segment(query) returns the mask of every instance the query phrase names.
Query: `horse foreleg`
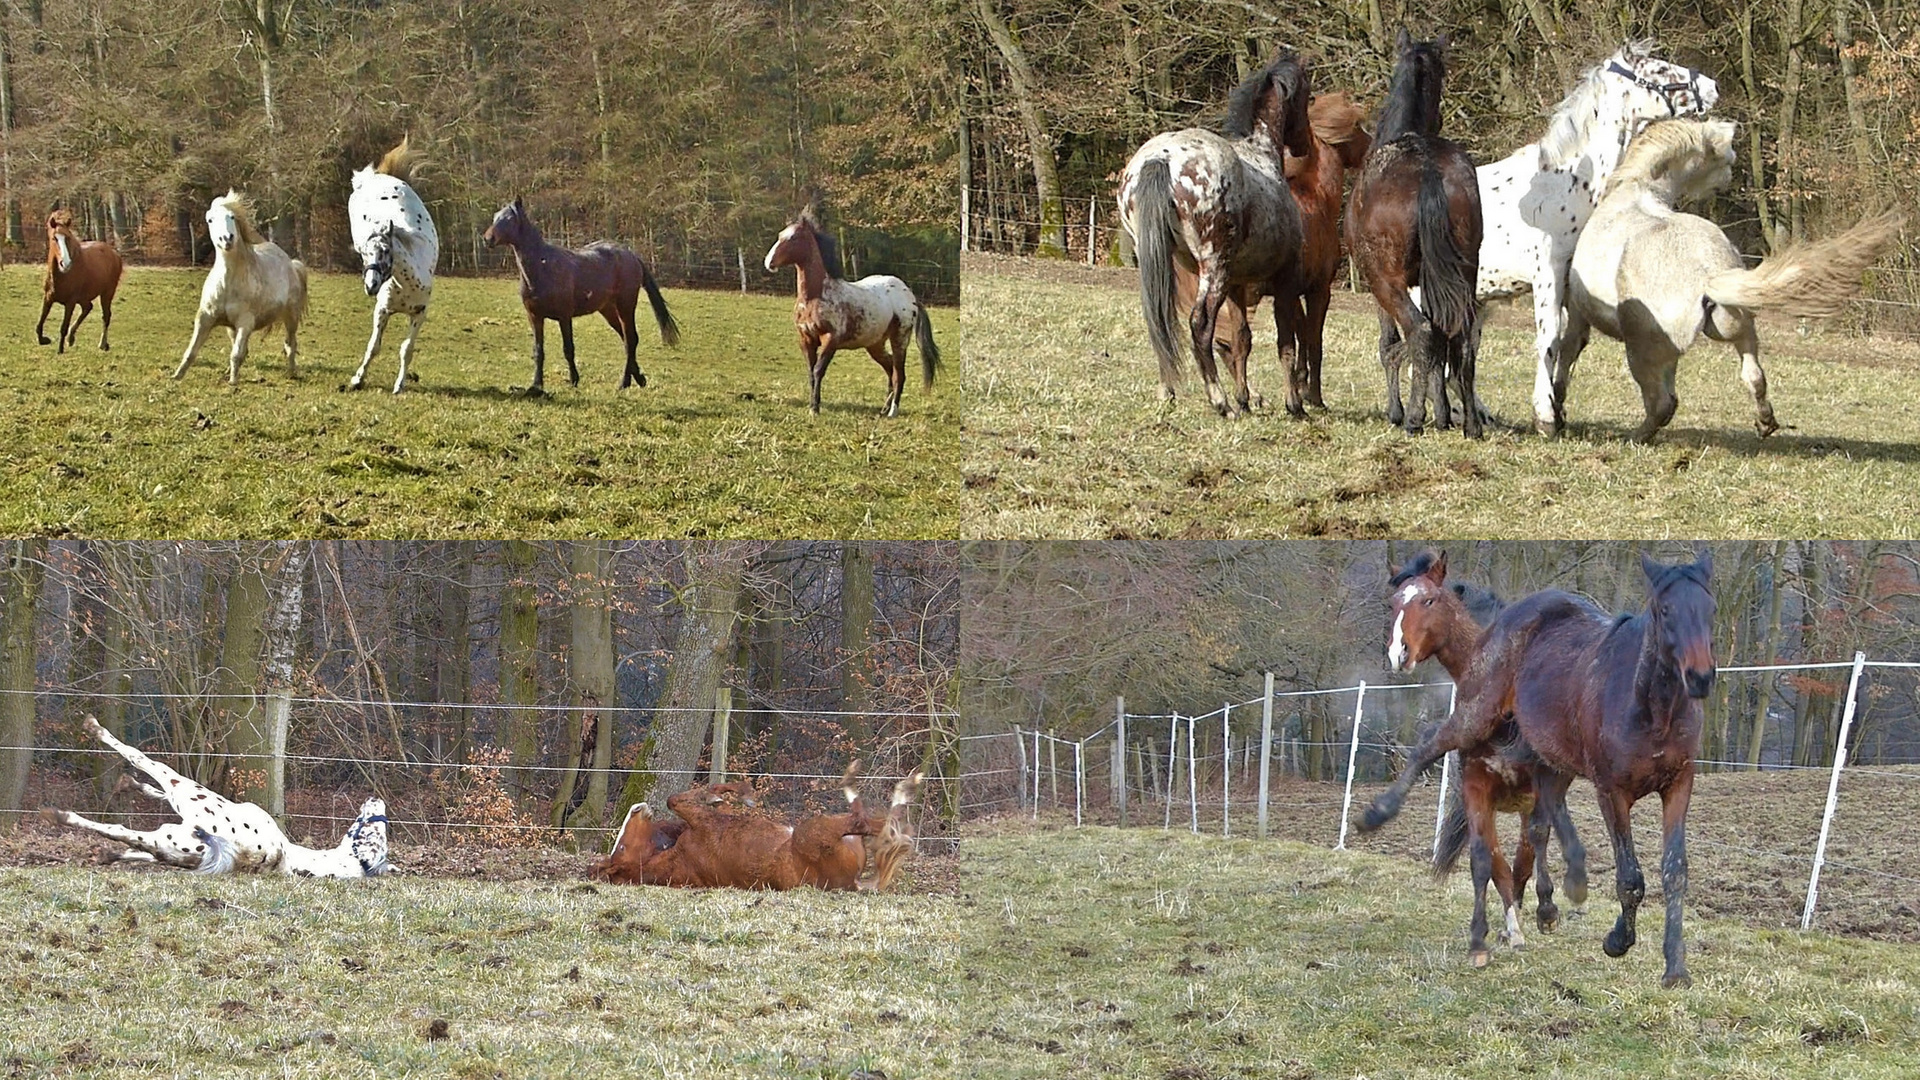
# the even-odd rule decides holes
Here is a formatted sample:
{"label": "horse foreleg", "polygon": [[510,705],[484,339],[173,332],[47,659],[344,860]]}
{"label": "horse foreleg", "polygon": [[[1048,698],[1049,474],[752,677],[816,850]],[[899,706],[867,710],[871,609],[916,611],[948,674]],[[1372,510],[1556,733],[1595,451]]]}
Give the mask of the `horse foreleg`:
{"label": "horse foreleg", "polygon": [[377,304],[373,314],[372,333],[361,364],[347,385],[349,390],[363,389],[365,377],[371,362],[381,346],[387,322],[393,313],[383,305]]}
{"label": "horse foreleg", "polygon": [[1616,923],[1603,942],[1603,950],[1610,957],[1623,957],[1636,941],[1636,925],[1638,907],[1644,899],[1645,883],[1632,840],[1631,819],[1631,798],[1621,791],[1600,792],[1601,809],[1612,840],[1616,870],[1616,895],[1622,908]]}
{"label": "horse foreleg", "polygon": [[560,330],[564,357],[568,365],[570,387],[577,388],[579,384],[579,376],[577,368],[572,322],[572,318],[561,318],[556,320]]}
{"label": "horse foreleg", "polygon": [[237,385],[237,378],[240,365],[247,355],[249,342],[253,327],[251,322],[243,320],[235,325],[232,331],[233,339],[230,352],[229,375],[228,380],[230,385]]}
{"label": "horse foreleg", "polygon": [[296,360],[298,348],[297,336],[298,324],[289,317],[285,324],[285,339],[283,350],[287,366],[287,376],[292,377],[297,377],[297,369]]}
{"label": "horse foreleg", "polygon": [[101,297],[102,319],[102,330],[99,347],[103,351],[111,351],[108,339],[112,316],[112,296],[109,292]]}
{"label": "horse foreleg", "polygon": [[198,314],[194,331],[181,361],[172,374],[172,378],[177,380],[182,378],[199,350],[207,334],[214,327],[214,318],[211,313],[203,311]]}
{"label": "horse foreleg", "polygon": [[544,317],[528,311],[528,316],[532,335],[534,368],[533,379],[524,393],[529,397],[538,397],[544,393]]}
{"label": "horse foreleg", "polygon": [[811,387],[810,412],[814,415],[818,415],[820,411],[821,391],[825,374],[837,347],[830,334],[822,339],[817,351],[817,360],[810,355],[810,373]]}
{"label": "horse foreleg", "polygon": [[401,393],[407,381],[411,359],[415,350],[417,339],[426,319],[425,308],[409,316],[410,324],[407,336],[401,344],[399,351],[399,371],[392,392],[397,395]]}
{"label": "horse foreleg", "polygon": [[904,383],[904,349],[897,355],[890,351],[890,340],[869,347],[868,352],[882,368],[888,380],[888,391],[882,415],[889,418],[897,416],[901,394]]}
{"label": "horse foreleg", "polygon": [[1683,907],[1689,884],[1688,864],[1685,836],[1685,824],[1693,778],[1692,769],[1688,766],[1662,793],[1664,838],[1662,864],[1662,881],[1665,916],[1663,951],[1666,966],[1662,981],[1663,987],[1687,987],[1691,982],[1685,963],[1685,948],[1683,936]]}
{"label": "horse foreleg", "polygon": [[1556,259],[1550,242],[1538,247],[1532,299],[1536,329],[1535,345],[1536,371],[1533,397],[1536,431],[1550,437],[1559,435],[1565,422],[1561,411],[1562,393],[1556,389],[1556,374],[1561,343],[1566,328],[1563,323],[1562,308],[1570,250],[1566,259]]}
{"label": "horse foreleg", "polygon": [[42,346],[53,343],[44,333],[44,328],[54,301],[50,292],[43,300],[43,310],[36,328],[36,335],[38,342]]}
{"label": "horse foreleg", "polygon": [[1322,367],[1324,352],[1324,327],[1330,304],[1331,288],[1325,287],[1312,289],[1304,300],[1303,318],[1298,329],[1299,345],[1299,361],[1305,373],[1305,405],[1323,410],[1327,408],[1322,395]]}
{"label": "horse foreleg", "polygon": [[1645,416],[1642,424],[1631,437],[1636,442],[1649,443],[1656,433],[1668,424],[1677,408],[1677,396],[1674,383],[1679,354],[1669,346],[1644,342],[1638,345],[1629,343],[1626,348],[1629,369],[1641,391]]}
{"label": "horse foreleg", "polygon": [[67,346],[73,314],[74,305],[67,304],[63,306],[63,318],[59,333],[59,338],[57,344],[57,353],[64,353]]}
{"label": "horse foreleg", "polygon": [[91,313],[94,306],[93,301],[89,300],[81,302],[79,318],[75,319],[68,334],[66,344],[71,347],[77,347],[77,339],[80,326]]}

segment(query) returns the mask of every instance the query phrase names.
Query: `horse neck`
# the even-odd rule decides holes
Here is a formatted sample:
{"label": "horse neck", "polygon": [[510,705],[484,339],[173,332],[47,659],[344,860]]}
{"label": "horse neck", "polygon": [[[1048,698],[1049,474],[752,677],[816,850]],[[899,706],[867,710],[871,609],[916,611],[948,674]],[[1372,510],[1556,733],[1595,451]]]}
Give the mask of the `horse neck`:
{"label": "horse neck", "polygon": [[1380,115],[1374,137],[1376,142],[1385,143],[1404,135],[1412,134],[1430,136],[1438,134],[1438,87],[1429,95],[1416,74],[1408,78],[1404,91],[1398,81],[1389,92],[1389,98]]}
{"label": "horse neck", "polygon": [[1573,157],[1568,171],[1577,171],[1579,162],[1583,159],[1590,163],[1590,170],[1586,176],[1589,182],[1588,193],[1597,199],[1597,193],[1605,180],[1621,165],[1633,128],[1620,112],[1617,98],[1603,94],[1599,107],[1603,112],[1586,127],[1587,137],[1578,154]]}
{"label": "horse neck", "polygon": [[797,299],[801,302],[815,301],[821,298],[830,279],[820,252],[816,246],[809,253],[807,259],[796,264],[797,270]]}
{"label": "horse neck", "polygon": [[1452,592],[1448,591],[1448,600],[1441,601],[1450,608],[1449,631],[1432,655],[1448,671],[1451,678],[1457,683],[1466,676],[1478,653],[1478,645],[1483,629],[1467,612],[1464,605],[1452,599]]}
{"label": "horse neck", "polygon": [[1673,720],[1684,714],[1689,700],[1679,668],[1660,643],[1660,635],[1656,633],[1651,612],[1644,612],[1636,619],[1640,640],[1634,675],[1634,708],[1646,710],[1645,721],[1664,734]]}

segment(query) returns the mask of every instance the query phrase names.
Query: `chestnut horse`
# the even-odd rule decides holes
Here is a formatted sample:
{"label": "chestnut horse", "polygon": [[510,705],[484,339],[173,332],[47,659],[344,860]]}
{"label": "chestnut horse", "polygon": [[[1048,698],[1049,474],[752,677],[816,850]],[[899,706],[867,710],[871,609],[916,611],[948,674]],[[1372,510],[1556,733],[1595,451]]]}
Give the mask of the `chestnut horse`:
{"label": "chestnut horse", "polygon": [[599,313],[622,338],[627,360],[619,389],[646,385],[646,377],[636,363],[638,336],[636,317],[639,292],[645,290],[664,345],[677,345],[680,333],[647,263],[630,249],[601,241],[574,252],[547,243],[527,213],[519,196],[496,214],[483,236],[489,247],[505,244],[513,248],[521,279],[520,294],[533,334],[534,379],[525,394],[534,398],[544,393],[544,321],[554,319],[559,325],[571,386],[578,387],[572,319]]}
{"label": "chestnut horse", "polygon": [[[1307,406],[1326,409],[1321,389],[1324,325],[1341,258],[1341,203],[1345,172],[1360,165],[1372,142],[1361,124],[1363,113],[1345,92],[1314,95],[1307,110],[1312,134],[1309,155],[1286,154],[1284,167],[1288,186],[1299,208],[1303,230],[1303,307],[1294,313],[1295,342],[1280,344],[1283,361],[1291,354],[1291,364],[1286,367],[1288,414],[1302,418]],[[1215,349],[1233,370],[1251,351],[1250,314],[1230,299],[1221,309],[1214,336]],[[1190,314],[1198,282],[1195,271],[1175,262],[1177,309]]]}
{"label": "chestnut horse", "polygon": [[810,212],[805,212],[781,232],[763,260],[769,273],[785,266],[796,267],[797,292],[795,320],[810,377],[810,413],[819,414],[821,385],[832,356],[840,349],[865,348],[889,379],[883,415],[897,416],[905,379],[907,339],[914,338],[922,361],[923,389],[930,391],[940,359],[928,314],[903,280],[889,275],[870,275],[857,281],[845,281],[836,241],[818,227]]}
{"label": "chestnut horse", "polygon": [[[1603,947],[1608,956],[1622,957],[1636,941],[1635,923],[1646,888],[1631,836],[1631,807],[1640,797],[1657,792],[1663,803],[1664,987],[1688,985],[1681,917],[1688,885],[1685,823],[1701,729],[1701,700],[1710,691],[1716,672],[1712,635],[1711,555],[1702,547],[1693,563],[1669,566],[1641,557],[1650,592],[1647,608],[1638,615],[1613,618],[1585,599],[1554,590],[1536,593],[1505,609],[1482,636],[1477,656],[1460,679],[1456,713],[1422,741],[1393,785],[1373,801],[1360,822],[1363,830],[1378,828],[1397,813],[1415,777],[1449,750],[1467,751],[1490,738],[1510,713],[1521,736],[1549,767],[1593,782],[1613,843],[1620,914]],[[1535,796],[1553,803],[1561,794],[1540,788]]]}
{"label": "chestnut horse", "polygon": [[[56,209],[47,217],[47,266],[43,289],[43,309],[35,332],[40,345],[53,343],[43,332],[51,308],[56,302],[65,305],[57,352],[64,353],[67,346],[77,343],[77,332],[98,298],[102,309],[100,349],[108,352],[113,299],[125,270],[120,256],[110,244],[103,241],[82,241],[74,230],[72,213],[66,209]],[[80,306],[80,318],[73,319],[74,306]]]}
{"label": "chestnut horse", "polygon": [[[1297,335],[1293,320],[1306,290],[1302,212],[1285,179],[1285,154],[1308,158],[1313,152],[1308,112],[1310,80],[1307,64],[1285,49],[1270,64],[1248,77],[1231,93],[1222,133],[1194,127],[1155,135],[1136,151],[1126,167],[1118,196],[1119,221],[1135,242],[1143,310],[1165,397],[1171,400],[1181,379],[1181,351],[1174,328],[1178,318],[1176,267],[1188,267],[1196,275],[1195,298],[1188,320],[1192,350],[1212,405],[1223,417],[1236,418],[1253,406],[1245,368],[1251,335],[1240,331],[1228,370],[1235,384],[1231,395],[1222,390],[1213,349],[1222,310],[1231,302],[1243,312],[1254,310],[1261,296],[1273,296],[1278,343],[1283,350],[1293,347]],[[1290,383],[1296,375],[1294,363],[1287,364]]]}
{"label": "chestnut horse", "polygon": [[[1526,878],[1536,871],[1537,923],[1543,931],[1555,928],[1559,916],[1546,857],[1546,811],[1558,809],[1552,820],[1568,862],[1567,892],[1577,906],[1586,900],[1585,852],[1563,803],[1535,798],[1536,785],[1553,784],[1564,794],[1567,778],[1543,765],[1519,736],[1516,725],[1508,718],[1488,741],[1461,754],[1461,782],[1450,806],[1434,862],[1435,875],[1443,876],[1455,866],[1463,849],[1470,850],[1475,898],[1469,945],[1470,960],[1476,968],[1488,963],[1486,889],[1491,880],[1502,900],[1505,919],[1501,939],[1517,949],[1525,945],[1517,920]],[[1464,676],[1477,655],[1483,624],[1494,620],[1503,605],[1492,592],[1458,583],[1447,586],[1445,553],[1422,552],[1389,580],[1393,621],[1387,656],[1391,669],[1410,672],[1423,659],[1435,657],[1456,681]],[[1510,866],[1501,851],[1495,827],[1495,812],[1510,812],[1528,819]]]}
{"label": "chestnut horse", "polygon": [[[1349,251],[1379,305],[1381,362],[1388,382],[1388,420],[1415,435],[1424,428],[1428,396],[1433,399],[1438,427],[1451,426],[1445,385],[1456,378],[1466,405],[1462,426],[1469,438],[1481,436],[1481,417],[1473,404],[1477,311],[1475,288],[1483,224],[1477,178],[1472,160],[1461,147],[1439,135],[1446,38],[1416,44],[1402,28],[1396,40],[1398,60],[1371,146],[1347,205],[1345,231]],[[1405,410],[1400,397],[1400,370],[1410,360],[1412,377]],[[1416,306],[1408,290],[1417,283],[1423,302]]]}

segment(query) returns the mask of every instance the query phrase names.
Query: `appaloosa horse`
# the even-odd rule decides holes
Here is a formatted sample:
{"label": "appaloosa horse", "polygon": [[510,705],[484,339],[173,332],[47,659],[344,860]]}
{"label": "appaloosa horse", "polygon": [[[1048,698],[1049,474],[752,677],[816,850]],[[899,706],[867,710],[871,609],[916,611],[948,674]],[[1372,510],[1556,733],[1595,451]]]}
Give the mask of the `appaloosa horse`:
{"label": "appaloosa horse", "polygon": [[[1415,43],[1403,28],[1395,41],[1398,60],[1369,151],[1347,205],[1345,231],[1348,249],[1379,306],[1380,358],[1388,383],[1388,420],[1414,435],[1424,429],[1427,399],[1432,396],[1438,427],[1451,425],[1445,385],[1456,382],[1466,403],[1462,428],[1469,438],[1481,436],[1481,417],[1473,406],[1478,309],[1474,291],[1483,223],[1474,163],[1458,144],[1439,136],[1447,38]],[[1405,409],[1399,392],[1401,367],[1409,361],[1413,373]],[[1418,306],[1408,291],[1416,283],[1422,291]]]}
{"label": "appaloosa horse", "polygon": [[818,227],[810,212],[804,212],[781,232],[763,260],[769,273],[785,266],[796,267],[797,292],[795,321],[809,369],[811,414],[819,414],[821,386],[831,358],[840,349],[865,348],[889,379],[883,415],[897,416],[905,379],[907,339],[914,338],[922,363],[923,389],[931,390],[941,354],[934,340],[929,315],[902,279],[887,275],[870,275],[857,281],[844,281],[837,242]]}
{"label": "appaloosa horse", "polygon": [[[40,345],[54,343],[43,334],[50,309],[56,302],[65,306],[57,351],[63,354],[67,346],[77,343],[78,328],[92,310],[96,298],[102,307],[100,349],[108,352],[113,300],[124,271],[121,257],[111,245],[102,241],[82,241],[74,230],[72,213],[66,209],[55,209],[46,221],[48,254],[43,290],[43,309],[35,333]],[[72,317],[75,305],[81,307],[78,321]]]}
{"label": "appaloosa horse", "polygon": [[639,338],[636,319],[639,292],[645,290],[664,345],[677,345],[680,331],[645,260],[626,247],[599,241],[575,252],[550,244],[530,218],[520,196],[496,213],[483,238],[490,247],[506,244],[513,249],[520,274],[520,294],[533,334],[534,377],[526,392],[529,397],[544,394],[544,322],[550,318],[559,324],[570,385],[578,387],[572,319],[599,313],[623,340],[626,359],[619,389],[646,385],[646,377],[637,364],[636,351]]}
{"label": "appaloosa horse", "polygon": [[1648,607],[1638,615],[1612,617],[1585,599],[1554,590],[1536,593],[1505,609],[1483,635],[1477,655],[1459,681],[1456,713],[1423,740],[1394,784],[1366,809],[1361,829],[1376,829],[1397,814],[1414,779],[1448,750],[1466,751],[1488,740],[1510,713],[1525,741],[1549,767],[1593,782],[1613,843],[1620,914],[1603,947],[1608,956],[1623,956],[1635,942],[1635,922],[1646,888],[1631,836],[1630,808],[1640,797],[1657,792],[1662,797],[1664,844],[1661,872],[1666,911],[1663,986],[1688,985],[1681,923],[1688,883],[1685,824],[1701,730],[1701,706],[1715,679],[1710,553],[1702,547],[1694,562],[1668,566],[1641,556],[1649,591]]}
{"label": "appaloosa horse", "polygon": [[410,328],[399,349],[399,368],[393,390],[396,395],[404,389],[413,352],[430,304],[439,250],[437,231],[428,209],[409,182],[418,157],[406,137],[375,164],[353,172],[348,207],[350,234],[363,263],[363,284],[368,295],[376,297],[371,335],[363,359],[346,389],[362,389],[370,363],[379,351],[388,321],[396,314],[406,314]]}

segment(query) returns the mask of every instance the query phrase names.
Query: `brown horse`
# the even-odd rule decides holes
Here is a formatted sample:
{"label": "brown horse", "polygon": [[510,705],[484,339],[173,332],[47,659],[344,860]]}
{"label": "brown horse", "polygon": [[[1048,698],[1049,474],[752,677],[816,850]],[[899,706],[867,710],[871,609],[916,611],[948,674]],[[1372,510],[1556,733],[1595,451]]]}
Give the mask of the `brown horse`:
{"label": "brown horse", "polygon": [[600,241],[574,252],[547,243],[527,213],[520,197],[497,213],[483,237],[490,247],[507,243],[514,251],[521,278],[521,297],[533,334],[534,379],[525,394],[534,398],[544,393],[544,323],[548,318],[558,322],[571,386],[578,387],[572,319],[599,313],[623,340],[626,358],[620,389],[647,384],[635,358],[639,337],[636,319],[639,292],[645,289],[664,345],[677,345],[680,333],[647,263],[628,248]]}
{"label": "brown horse", "polygon": [[838,349],[865,348],[886,374],[889,386],[883,412],[887,417],[897,416],[905,378],[907,339],[914,338],[922,361],[923,389],[931,390],[940,357],[927,312],[903,280],[889,275],[870,275],[857,281],[845,281],[835,240],[819,228],[810,212],[804,212],[781,232],[763,260],[768,272],[791,265],[797,269],[796,326],[809,371],[812,414],[819,414],[821,386],[829,363]]}
{"label": "brown horse", "polygon": [[[1564,803],[1535,798],[1537,785],[1555,785],[1564,794],[1567,779],[1540,763],[1509,718],[1491,739],[1461,754],[1461,781],[1448,813],[1434,861],[1435,874],[1443,876],[1455,866],[1463,850],[1469,850],[1476,898],[1470,930],[1470,960],[1476,968],[1488,963],[1486,889],[1490,880],[1502,899],[1505,922],[1501,938],[1516,949],[1524,945],[1517,916],[1527,876],[1536,872],[1537,922],[1542,930],[1554,929],[1559,917],[1546,857],[1548,811],[1559,810],[1549,822],[1557,831],[1568,863],[1567,892],[1576,906],[1586,899],[1586,857]],[[1425,551],[1390,578],[1392,627],[1387,659],[1394,670],[1410,671],[1422,660],[1435,657],[1456,681],[1464,677],[1478,653],[1483,623],[1493,621],[1503,606],[1492,592],[1459,583],[1446,585],[1446,555]],[[1528,819],[1510,866],[1500,849],[1495,824],[1495,812],[1516,813]],[[1532,824],[1537,818],[1540,832],[1535,836]]]}
{"label": "brown horse", "polygon": [[[1392,787],[1375,799],[1362,818],[1362,829],[1375,829],[1396,814],[1415,777],[1450,749],[1466,751],[1488,739],[1510,712],[1527,744],[1552,768],[1592,781],[1613,841],[1620,914],[1603,947],[1608,956],[1623,956],[1636,941],[1635,922],[1646,888],[1631,837],[1630,807],[1641,797],[1658,791],[1663,804],[1662,884],[1666,908],[1663,986],[1688,985],[1681,920],[1688,883],[1685,823],[1701,729],[1700,701],[1710,690],[1716,674],[1712,637],[1711,555],[1703,548],[1693,563],[1669,566],[1641,557],[1651,596],[1640,615],[1612,617],[1582,598],[1552,590],[1534,594],[1504,610],[1482,637],[1478,655],[1460,681],[1457,712],[1421,743]],[[1555,801],[1560,793],[1537,789],[1537,798]]]}
{"label": "brown horse", "polygon": [[[125,270],[120,256],[110,244],[103,241],[82,241],[74,230],[71,211],[56,208],[46,222],[48,256],[43,291],[43,309],[35,332],[40,345],[54,343],[43,334],[50,309],[56,302],[64,305],[58,352],[77,342],[77,332],[98,298],[102,309],[101,351],[109,350],[108,334],[112,316],[112,302]],[[79,320],[72,318],[75,305],[80,307]]]}
{"label": "brown horse", "polygon": [[[1284,169],[1289,188],[1299,208],[1303,230],[1302,268],[1304,292],[1292,320],[1296,340],[1280,343],[1287,376],[1287,408],[1290,415],[1305,416],[1305,407],[1326,408],[1321,389],[1324,325],[1341,258],[1341,201],[1345,171],[1360,166],[1372,142],[1361,124],[1363,113],[1346,93],[1315,94],[1307,108],[1312,137],[1308,155],[1286,154]],[[1231,298],[1221,309],[1214,335],[1215,350],[1231,371],[1244,366],[1251,347],[1250,314]],[[1175,261],[1177,310],[1191,314],[1197,286],[1196,272]]]}
{"label": "brown horse", "polygon": [[[1475,165],[1462,148],[1439,135],[1446,38],[1416,44],[1402,28],[1397,39],[1398,60],[1371,146],[1347,206],[1345,229],[1349,251],[1379,305],[1381,361],[1388,381],[1388,420],[1415,435],[1424,428],[1428,395],[1432,396],[1438,426],[1451,426],[1445,385],[1456,380],[1464,400],[1462,428],[1469,437],[1481,436],[1481,416],[1473,406],[1477,315],[1476,283],[1483,224]],[[1400,368],[1409,359],[1413,368],[1407,408],[1401,407]],[[1408,288],[1420,285],[1423,303],[1415,305]]]}

